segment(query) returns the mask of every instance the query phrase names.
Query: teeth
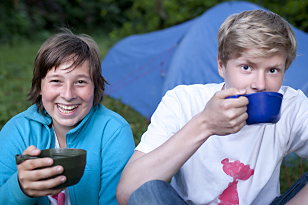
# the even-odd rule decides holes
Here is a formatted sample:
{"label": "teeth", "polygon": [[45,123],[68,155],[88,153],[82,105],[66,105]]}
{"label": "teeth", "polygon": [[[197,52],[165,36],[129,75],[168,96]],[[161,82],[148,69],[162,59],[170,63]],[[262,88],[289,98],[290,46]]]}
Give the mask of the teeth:
{"label": "teeth", "polygon": [[71,110],[77,108],[75,107],[79,107],[76,105],[72,106],[60,105],[58,103],[58,107],[68,110]]}
{"label": "teeth", "polygon": [[70,106],[62,105],[57,104],[58,109],[62,112],[65,113],[70,113],[71,112],[79,106],[77,105]]}

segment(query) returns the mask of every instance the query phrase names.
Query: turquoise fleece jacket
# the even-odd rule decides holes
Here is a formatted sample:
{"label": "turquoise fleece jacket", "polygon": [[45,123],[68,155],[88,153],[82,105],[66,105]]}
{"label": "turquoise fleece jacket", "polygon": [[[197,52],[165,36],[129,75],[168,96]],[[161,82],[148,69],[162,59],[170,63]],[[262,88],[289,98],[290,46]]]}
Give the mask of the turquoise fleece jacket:
{"label": "turquoise fleece jacket", "polygon": [[[135,146],[132,132],[130,126],[121,116],[100,104],[92,108],[88,115],[80,122],[78,126],[68,132],[66,136],[67,148],[79,148],[87,150],[87,161],[84,174],[79,183],[73,186],[69,187],[69,192],[70,200],[72,205],[78,204],[82,205],[89,204],[96,204],[107,205],[117,204],[115,193],[120,176],[124,167],[133,153]],[[17,167],[15,163],[15,154],[21,154],[28,146],[33,145],[40,149],[55,148],[55,137],[53,129],[51,125],[51,117],[43,115],[37,112],[37,107],[33,105],[25,111],[17,115],[7,122],[0,133],[0,204],[21,204],[25,205],[30,204],[49,204],[49,197],[27,197],[21,190],[18,181]]]}

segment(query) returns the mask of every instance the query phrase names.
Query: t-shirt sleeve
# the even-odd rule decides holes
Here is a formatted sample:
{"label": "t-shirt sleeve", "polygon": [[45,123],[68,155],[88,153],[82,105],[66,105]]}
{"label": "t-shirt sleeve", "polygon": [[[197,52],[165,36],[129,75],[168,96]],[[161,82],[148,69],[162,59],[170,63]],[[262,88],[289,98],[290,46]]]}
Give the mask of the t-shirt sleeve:
{"label": "t-shirt sleeve", "polygon": [[144,153],[148,153],[161,145],[180,130],[181,128],[197,114],[204,109],[206,104],[216,92],[222,88],[223,84],[209,84],[205,85],[199,84],[193,85],[180,85],[171,90],[168,91],[162,99],[151,119],[151,123],[146,131],[141,138],[141,141],[135,150],[140,151]]}
{"label": "t-shirt sleeve", "polygon": [[148,126],[148,130],[142,135],[141,140],[139,144],[135,149],[144,153],[148,153],[161,145],[165,142],[177,132],[180,128],[179,117],[180,112],[181,114],[181,109],[179,101],[176,92],[172,91],[168,91],[159,104],[156,110],[152,116],[150,125]]}
{"label": "t-shirt sleeve", "polygon": [[[293,152],[304,158],[308,158],[308,98],[299,90],[297,91],[293,90],[292,96],[285,100],[283,111],[281,114],[283,123],[283,127],[279,127],[280,131],[284,137],[283,141],[286,146],[286,154]],[[285,96],[289,96],[288,94]]]}

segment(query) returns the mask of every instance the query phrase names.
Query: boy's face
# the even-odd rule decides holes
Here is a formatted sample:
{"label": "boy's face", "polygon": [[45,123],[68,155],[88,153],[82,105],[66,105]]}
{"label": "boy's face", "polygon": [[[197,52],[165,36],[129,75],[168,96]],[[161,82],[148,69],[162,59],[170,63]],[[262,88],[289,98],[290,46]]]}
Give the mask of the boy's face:
{"label": "boy's face", "polygon": [[94,84],[91,79],[89,72],[89,64],[87,60],[82,64],[78,66],[73,69],[66,69],[74,62],[71,60],[60,65],[57,69],[53,68],[47,73],[44,79],[43,78],[41,84],[41,88],[42,102],[44,107],[48,114],[52,117],[53,125],[55,129],[69,130],[73,128],[88,114],[91,109],[93,105],[94,93]]}
{"label": "boy's face", "polygon": [[256,57],[252,58],[248,55],[244,55],[240,57],[231,59],[228,61],[226,66],[224,66],[218,56],[218,68],[220,76],[224,78],[225,82],[225,88],[227,89],[233,87],[240,89],[245,89],[248,93],[252,93],[265,91],[278,92],[282,84],[285,71],[285,65],[286,59],[285,55],[277,54],[269,58],[260,57]]}

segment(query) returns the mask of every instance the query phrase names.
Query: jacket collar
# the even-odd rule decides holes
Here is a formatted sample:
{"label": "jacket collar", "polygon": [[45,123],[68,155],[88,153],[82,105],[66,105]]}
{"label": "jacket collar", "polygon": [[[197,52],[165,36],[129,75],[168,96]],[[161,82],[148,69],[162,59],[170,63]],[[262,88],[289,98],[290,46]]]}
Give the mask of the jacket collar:
{"label": "jacket collar", "polygon": [[[52,118],[47,114],[45,115],[40,112],[39,112],[38,108],[35,104],[31,106],[30,106],[25,113],[25,117],[31,120],[37,121],[38,122],[44,125],[50,126],[52,123]],[[84,125],[93,114],[95,109],[98,109],[93,107],[92,107],[90,111],[82,121],[73,129],[68,132],[71,133],[72,133],[79,129]],[[98,106],[100,106],[99,104]]]}

